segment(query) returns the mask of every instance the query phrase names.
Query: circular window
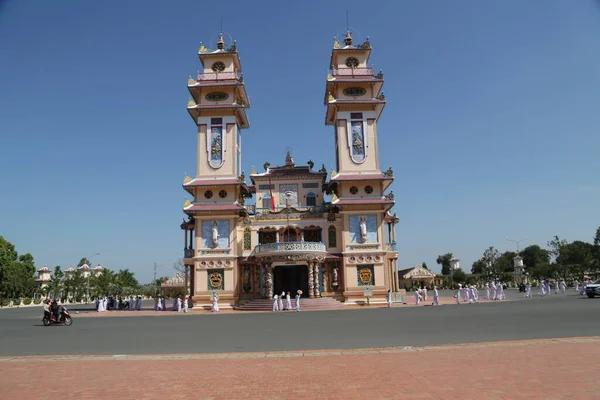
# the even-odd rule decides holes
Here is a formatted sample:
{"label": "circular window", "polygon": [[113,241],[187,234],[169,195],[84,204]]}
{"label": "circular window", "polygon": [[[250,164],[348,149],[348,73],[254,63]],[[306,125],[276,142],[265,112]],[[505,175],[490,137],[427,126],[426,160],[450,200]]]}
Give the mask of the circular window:
{"label": "circular window", "polygon": [[206,100],[211,101],[221,101],[226,100],[229,96],[227,93],[223,92],[213,92],[209,93],[205,96]]}
{"label": "circular window", "polygon": [[353,195],[358,193],[358,188],[354,186],[351,186],[349,190],[352,195],[353,193]]}
{"label": "circular window", "polygon": [[227,191],[223,190],[219,191],[219,196],[220,198],[224,198],[227,197]]}
{"label": "circular window", "polygon": [[371,186],[367,186],[365,187],[365,191],[367,194],[371,194],[373,191],[373,187]]}
{"label": "circular window", "polygon": [[355,97],[362,96],[366,94],[366,90],[364,88],[358,87],[350,87],[352,88],[347,88],[343,90],[344,95],[351,97]]}
{"label": "circular window", "polygon": [[214,193],[210,190],[206,190],[204,194],[205,198],[209,199],[212,198],[213,194]]}
{"label": "circular window", "polygon": [[213,71],[217,72],[221,72],[225,70],[225,65],[223,62],[219,61],[215,62],[211,67]]}
{"label": "circular window", "polygon": [[359,61],[357,58],[353,57],[348,57],[350,58],[347,58],[345,63],[347,67],[354,68],[358,66],[359,65]]}

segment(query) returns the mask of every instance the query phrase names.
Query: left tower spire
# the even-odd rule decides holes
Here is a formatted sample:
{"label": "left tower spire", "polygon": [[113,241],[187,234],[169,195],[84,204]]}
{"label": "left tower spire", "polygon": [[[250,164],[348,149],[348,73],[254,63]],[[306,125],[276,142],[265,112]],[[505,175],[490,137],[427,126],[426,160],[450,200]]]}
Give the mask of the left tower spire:
{"label": "left tower spire", "polygon": [[212,297],[216,292],[222,301],[235,303],[238,272],[237,254],[240,254],[235,234],[240,217],[248,216],[243,199],[251,197],[241,166],[242,137],[241,131],[250,127],[246,112],[250,104],[245,88],[236,42],[227,43],[222,33],[218,36],[217,49],[209,49],[201,43],[198,53],[202,70],[188,80],[188,88],[191,97],[186,108],[197,127],[197,170],[194,178],[185,176],[182,187],[193,196],[193,201],[186,200],[182,209],[190,218],[180,226],[185,232],[184,264],[190,271],[186,285],[194,299],[202,304],[209,304]]}

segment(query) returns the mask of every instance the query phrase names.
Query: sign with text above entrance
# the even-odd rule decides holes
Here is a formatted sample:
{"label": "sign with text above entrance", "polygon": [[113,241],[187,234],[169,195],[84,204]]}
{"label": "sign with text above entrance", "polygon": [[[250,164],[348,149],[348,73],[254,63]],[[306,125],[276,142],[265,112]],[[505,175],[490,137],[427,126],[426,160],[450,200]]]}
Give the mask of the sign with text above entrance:
{"label": "sign with text above entrance", "polygon": [[363,291],[365,297],[372,297],[373,295],[373,290],[369,288]]}

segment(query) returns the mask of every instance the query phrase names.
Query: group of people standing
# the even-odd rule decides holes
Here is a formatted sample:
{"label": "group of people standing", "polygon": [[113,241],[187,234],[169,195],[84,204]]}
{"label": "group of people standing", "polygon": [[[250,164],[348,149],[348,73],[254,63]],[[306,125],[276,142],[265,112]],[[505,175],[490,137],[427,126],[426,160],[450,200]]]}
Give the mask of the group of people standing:
{"label": "group of people standing", "polygon": [[[428,301],[428,289],[426,287],[415,289],[414,297],[415,305],[419,305],[423,301]],[[433,300],[432,305],[439,305],[439,295],[438,291],[437,286],[433,286]],[[392,304],[392,295],[391,290],[389,290],[386,297],[388,308],[390,308]]]}
{"label": "group of people standing", "polygon": [[108,310],[117,310],[140,311],[142,303],[142,296],[129,296],[129,300],[125,297],[111,297],[113,296],[108,297],[104,296],[105,297],[97,297],[95,302],[96,312],[104,312]]}
{"label": "group of people standing", "polygon": [[[279,295],[275,294],[273,298],[273,312],[286,310],[290,311],[293,309],[298,313],[300,310],[300,297],[302,293],[302,290],[298,290],[295,299],[295,307],[293,308],[292,307],[291,299],[289,290],[287,293],[284,291]],[[285,308],[284,307],[283,301],[284,297],[286,301]]]}
{"label": "group of people standing", "polygon": [[[171,306],[172,311],[182,312],[187,313],[190,307],[191,299],[187,297],[177,296],[172,299],[172,308]],[[168,309],[166,299],[163,295],[155,298],[154,311],[167,311]]]}

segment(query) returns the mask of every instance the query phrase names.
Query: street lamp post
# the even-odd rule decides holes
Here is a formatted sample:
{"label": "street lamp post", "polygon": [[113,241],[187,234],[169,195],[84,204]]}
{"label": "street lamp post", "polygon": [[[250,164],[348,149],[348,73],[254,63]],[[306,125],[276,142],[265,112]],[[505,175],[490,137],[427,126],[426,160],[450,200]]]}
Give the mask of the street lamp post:
{"label": "street lamp post", "polygon": [[525,238],[517,240],[515,240],[507,238],[506,237],[506,241],[510,241],[511,242],[516,243],[517,254],[518,252],[519,254],[519,243],[525,241],[529,240]]}
{"label": "street lamp post", "polygon": [[[88,271],[87,280],[87,295],[86,297],[88,303],[90,301],[89,286],[89,281],[91,273],[91,266],[88,267],[90,267],[90,271]],[[100,255],[100,253],[97,253],[90,256],[86,257],[87,261],[91,264],[90,258]]]}

